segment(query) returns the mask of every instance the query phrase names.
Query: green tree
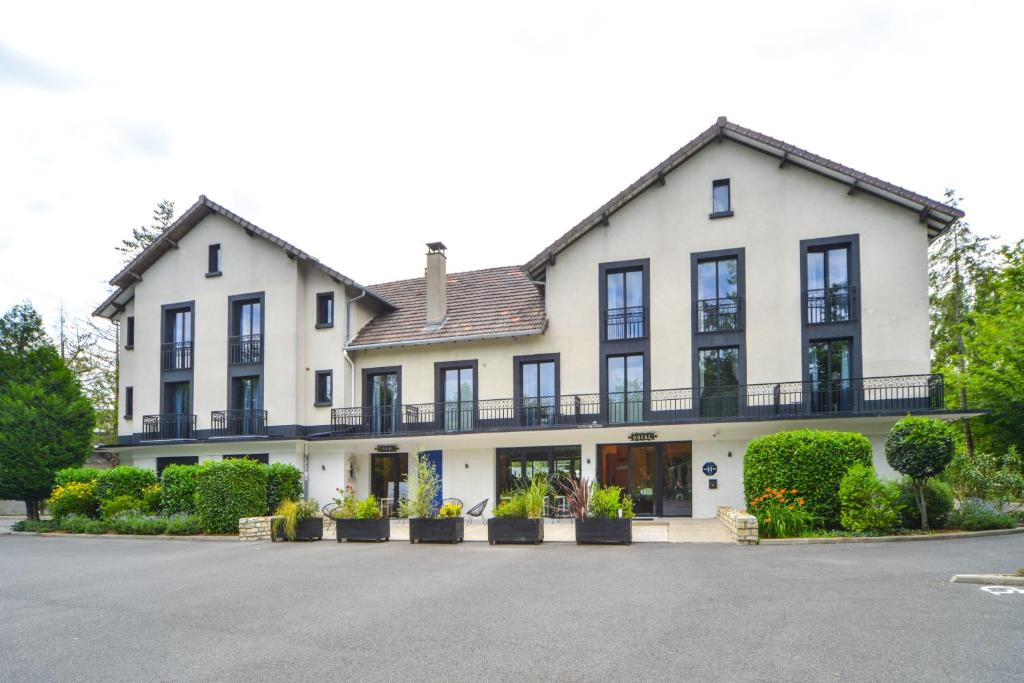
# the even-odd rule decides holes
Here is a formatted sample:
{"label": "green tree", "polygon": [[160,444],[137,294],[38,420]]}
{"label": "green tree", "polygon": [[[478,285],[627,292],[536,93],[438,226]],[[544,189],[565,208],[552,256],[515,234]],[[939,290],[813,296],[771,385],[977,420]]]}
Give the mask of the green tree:
{"label": "green tree", "polygon": [[[963,410],[969,407],[968,376],[972,368],[968,346],[974,333],[972,313],[976,304],[978,289],[988,278],[992,270],[991,255],[988,244],[992,238],[979,236],[972,231],[968,222],[961,219],[954,222],[931,246],[929,275],[931,320],[930,328],[933,370],[945,374],[950,391],[946,393],[949,406]],[[962,422],[968,455],[974,455],[974,442],[971,421]],[[946,189],[945,196],[947,204],[956,207],[962,200],[953,189]]]}
{"label": "green tree", "polygon": [[115,248],[122,256],[125,265],[132,261],[142,251],[159,238],[162,233],[172,224],[174,215],[174,202],[165,199],[158,204],[153,212],[153,222],[148,226],[144,225],[134,229],[131,239],[125,239]]}
{"label": "green tree", "polygon": [[99,324],[87,318],[66,316],[63,304],[60,309],[58,323],[55,330],[56,342],[61,358],[77,379],[93,407],[96,417],[96,426],[93,436],[93,446],[115,442],[117,433],[118,363],[117,353],[118,328],[104,321]]}
{"label": "green tree", "polygon": [[887,461],[894,470],[909,477],[912,481],[923,530],[928,530],[927,506],[924,491],[927,480],[941,474],[952,460],[956,450],[956,432],[949,424],[943,421],[920,417],[907,416],[895,424],[886,439],[885,450]]}
{"label": "green tree", "polygon": [[41,319],[29,303],[17,305],[0,318],[0,499],[19,499],[25,501],[29,519],[38,519],[39,502],[47,498],[53,486],[55,472],[61,468],[81,465],[89,455],[94,419],[93,411],[79,384],[45,334]]}

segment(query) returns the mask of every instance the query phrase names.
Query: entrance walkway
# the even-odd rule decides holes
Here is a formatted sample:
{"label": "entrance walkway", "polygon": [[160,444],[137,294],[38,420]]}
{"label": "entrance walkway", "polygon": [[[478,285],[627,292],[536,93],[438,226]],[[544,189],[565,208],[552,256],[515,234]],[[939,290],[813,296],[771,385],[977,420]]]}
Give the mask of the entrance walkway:
{"label": "entrance walkway", "polygon": [[[718,519],[659,518],[652,520],[637,520],[633,522],[633,542],[690,543],[734,543],[727,529]],[[575,536],[573,519],[552,520],[547,519],[544,530],[545,542],[575,542]],[[467,522],[465,528],[465,541],[475,541],[486,542],[487,538],[486,524]],[[408,524],[406,520],[395,519],[391,525],[391,541],[408,541]],[[324,535],[330,538],[333,532]]]}

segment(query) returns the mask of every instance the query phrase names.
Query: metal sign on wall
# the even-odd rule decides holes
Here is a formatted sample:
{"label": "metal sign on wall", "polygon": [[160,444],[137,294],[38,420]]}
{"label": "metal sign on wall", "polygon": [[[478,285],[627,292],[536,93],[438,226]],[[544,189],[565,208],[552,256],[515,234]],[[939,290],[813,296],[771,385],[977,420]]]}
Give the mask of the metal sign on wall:
{"label": "metal sign on wall", "polygon": [[628,439],[631,441],[655,441],[657,438],[657,433],[652,431],[647,432],[633,432],[628,435]]}
{"label": "metal sign on wall", "polygon": [[398,450],[398,446],[393,444],[378,444],[375,448],[376,452],[386,453],[397,452]]}

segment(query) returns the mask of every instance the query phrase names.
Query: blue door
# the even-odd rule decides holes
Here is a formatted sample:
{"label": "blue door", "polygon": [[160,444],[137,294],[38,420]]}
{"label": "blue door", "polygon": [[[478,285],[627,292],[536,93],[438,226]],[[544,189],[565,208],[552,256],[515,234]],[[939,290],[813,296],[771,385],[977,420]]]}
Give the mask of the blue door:
{"label": "blue door", "polygon": [[[442,456],[442,450],[433,450],[431,451],[423,451],[420,456],[434,468],[439,483],[443,481]],[[435,509],[440,509],[444,497],[443,492],[443,486],[438,488],[434,503]]]}

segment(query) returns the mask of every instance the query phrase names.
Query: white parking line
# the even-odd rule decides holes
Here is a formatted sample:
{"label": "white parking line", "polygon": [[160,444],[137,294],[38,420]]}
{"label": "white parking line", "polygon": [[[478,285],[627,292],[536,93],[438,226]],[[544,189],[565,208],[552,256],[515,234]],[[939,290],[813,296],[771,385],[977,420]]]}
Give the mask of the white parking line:
{"label": "white parking line", "polygon": [[994,595],[1002,595],[1013,594],[1024,595],[1024,587],[1004,586],[992,585],[994,586],[981,586],[980,589],[981,590]]}

